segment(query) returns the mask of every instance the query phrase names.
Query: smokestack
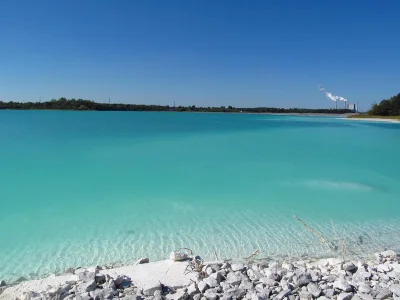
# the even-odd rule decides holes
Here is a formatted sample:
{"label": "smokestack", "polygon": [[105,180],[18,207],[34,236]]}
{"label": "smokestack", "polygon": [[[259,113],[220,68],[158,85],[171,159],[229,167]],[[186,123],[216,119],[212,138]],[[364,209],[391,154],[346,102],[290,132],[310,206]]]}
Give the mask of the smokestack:
{"label": "smokestack", "polygon": [[327,97],[331,100],[336,102],[336,110],[337,108],[337,101],[343,101],[346,108],[347,100],[347,99],[343,97],[339,96],[336,96],[327,91],[325,88],[320,85],[319,86],[319,90],[323,92],[326,96]]}

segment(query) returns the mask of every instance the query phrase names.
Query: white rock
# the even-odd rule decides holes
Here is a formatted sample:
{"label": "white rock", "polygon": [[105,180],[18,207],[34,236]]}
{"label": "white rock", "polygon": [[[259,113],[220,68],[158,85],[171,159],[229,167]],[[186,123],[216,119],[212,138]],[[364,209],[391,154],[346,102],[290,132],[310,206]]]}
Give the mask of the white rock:
{"label": "white rock", "polygon": [[397,259],[397,255],[395,251],[392,250],[388,250],[380,253],[375,254],[376,256],[380,256],[384,258],[393,259]]}
{"label": "white rock", "polygon": [[186,298],[187,296],[186,291],[184,289],[180,289],[175,292],[176,293],[166,295],[166,299],[171,300],[182,300]]}
{"label": "white rock", "polygon": [[371,292],[371,288],[369,284],[366,282],[364,282],[360,284],[358,288],[359,292],[366,294],[369,294]]}
{"label": "white rock", "polygon": [[196,284],[194,283],[193,283],[188,287],[187,292],[187,294],[192,297],[195,294],[199,292],[199,291]]}
{"label": "white rock", "polygon": [[400,273],[400,264],[398,263],[394,263],[389,265],[391,266],[391,267],[394,272]]}
{"label": "white rock", "polygon": [[289,263],[283,263],[282,266],[282,268],[290,271],[294,270],[294,268],[293,264]]}
{"label": "white rock", "polygon": [[309,283],[307,287],[308,291],[316,298],[318,298],[321,294],[322,291],[321,290],[317,284],[315,283]]}
{"label": "white rock", "polygon": [[250,290],[253,289],[254,285],[251,281],[242,281],[239,286],[240,289]]}
{"label": "white rock", "polygon": [[357,295],[360,299],[365,300],[373,300],[373,299],[372,295],[368,294],[358,293]]}
{"label": "white rock", "polygon": [[233,285],[239,285],[241,281],[241,279],[232,272],[229,272],[227,275],[227,277],[226,282]]}
{"label": "white rock", "polygon": [[394,284],[390,286],[389,289],[395,296],[400,296],[400,285],[398,284]]}
{"label": "white rock", "polygon": [[299,294],[300,300],[311,300],[313,299],[313,295],[310,292],[306,291],[301,291]]}
{"label": "white rock", "polygon": [[383,264],[379,264],[377,268],[377,271],[382,273],[391,271],[392,269],[393,268],[389,265]]}
{"label": "white rock", "polygon": [[204,293],[204,297],[205,295],[206,299],[211,300],[216,300],[218,297],[217,293],[216,293],[212,290],[208,290]]}
{"label": "white rock", "polygon": [[204,293],[208,288],[209,290],[209,288],[208,284],[204,281],[200,281],[198,284],[198,288],[201,293]]}
{"label": "white rock", "polygon": [[232,271],[236,272],[237,271],[243,271],[245,268],[246,267],[242,264],[232,264],[231,267]]}
{"label": "white rock", "polygon": [[345,262],[341,259],[337,258],[329,258],[327,259],[328,265],[333,266],[341,265]]}
{"label": "white rock", "polygon": [[214,271],[211,267],[207,267],[206,270],[207,275],[212,275],[210,274],[214,273]]}
{"label": "white rock", "polygon": [[218,286],[219,284],[219,283],[215,277],[210,277],[212,276],[208,277],[204,279],[203,278],[203,282],[207,284],[209,287],[213,288]]}
{"label": "white rock", "polygon": [[388,289],[387,288],[383,288],[376,297],[378,299],[387,299],[392,297],[392,292]]}
{"label": "white rock", "polygon": [[182,261],[187,259],[188,257],[188,255],[186,253],[173,251],[170,254],[170,260],[177,261]]}

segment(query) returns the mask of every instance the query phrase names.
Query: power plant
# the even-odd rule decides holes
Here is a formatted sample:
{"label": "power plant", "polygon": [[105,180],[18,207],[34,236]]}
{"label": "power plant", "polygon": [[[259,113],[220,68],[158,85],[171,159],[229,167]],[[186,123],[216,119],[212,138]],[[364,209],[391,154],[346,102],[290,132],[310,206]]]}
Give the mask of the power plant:
{"label": "power plant", "polygon": [[327,91],[325,88],[320,85],[319,86],[319,90],[323,92],[326,96],[326,97],[335,102],[335,109],[338,109],[338,101],[343,101],[344,103],[344,109],[352,110],[354,112],[358,112],[358,103],[356,104],[350,104],[346,98],[340,96],[336,96]]}

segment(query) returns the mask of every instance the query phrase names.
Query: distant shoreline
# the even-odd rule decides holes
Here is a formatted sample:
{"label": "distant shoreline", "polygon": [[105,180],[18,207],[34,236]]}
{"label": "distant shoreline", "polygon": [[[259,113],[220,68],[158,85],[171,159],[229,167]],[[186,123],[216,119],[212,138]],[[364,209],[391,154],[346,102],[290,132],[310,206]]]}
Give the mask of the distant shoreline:
{"label": "distant shoreline", "polygon": [[378,122],[395,123],[400,123],[400,120],[393,119],[377,118],[358,118],[352,117],[354,118],[344,118],[342,119],[349,120],[361,121],[372,122]]}
{"label": "distant shoreline", "polygon": [[355,114],[347,117],[347,120],[366,121],[381,122],[396,123],[400,123],[400,116],[381,116],[377,115],[359,114]]}
{"label": "distant shoreline", "polygon": [[352,113],[337,113],[339,112],[331,113],[323,113],[303,112],[305,113],[297,112],[265,112],[241,111],[243,112],[237,111],[185,111],[163,110],[88,110],[66,109],[13,109],[7,108],[5,109],[0,109],[0,111],[53,111],[76,112],[149,112],[172,113],[210,113],[233,114],[241,114],[264,115],[277,115],[300,116],[312,116],[341,117],[346,118],[355,114]]}
{"label": "distant shoreline", "polygon": [[0,101],[0,110],[54,110],[77,111],[153,111],[176,112],[209,112],[232,113],[259,113],[282,114],[313,114],[342,115],[351,113],[353,111],[346,109],[333,109],[321,108],[317,109],[299,108],[256,107],[236,107],[230,106],[210,107],[183,106],[178,106],[142,104],[103,103],[100,103],[89,100],[60,98],[45,102],[4,102]]}

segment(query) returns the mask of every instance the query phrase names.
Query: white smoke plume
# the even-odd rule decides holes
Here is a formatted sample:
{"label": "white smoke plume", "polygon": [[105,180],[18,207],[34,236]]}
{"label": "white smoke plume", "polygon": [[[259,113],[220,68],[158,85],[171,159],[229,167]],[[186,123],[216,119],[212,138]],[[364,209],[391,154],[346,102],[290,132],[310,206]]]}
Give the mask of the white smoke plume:
{"label": "white smoke plume", "polygon": [[320,91],[324,92],[327,97],[333,101],[342,101],[347,102],[347,98],[346,100],[344,97],[339,96],[335,96],[333,95],[329,92],[323,87],[320,84],[319,89]]}

